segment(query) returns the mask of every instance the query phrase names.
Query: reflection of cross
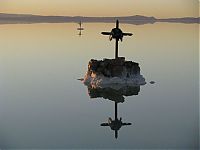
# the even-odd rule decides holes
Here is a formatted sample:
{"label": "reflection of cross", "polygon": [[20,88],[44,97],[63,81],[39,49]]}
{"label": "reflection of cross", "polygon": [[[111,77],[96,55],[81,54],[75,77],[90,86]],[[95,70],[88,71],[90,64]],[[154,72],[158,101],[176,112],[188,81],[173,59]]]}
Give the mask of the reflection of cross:
{"label": "reflection of cross", "polygon": [[122,41],[123,40],[123,36],[132,36],[132,33],[123,33],[121,29],[119,27],[119,22],[120,21],[116,20],[116,28],[114,28],[110,31],[112,32],[102,32],[103,35],[109,35],[110,36],[109,39],[112,40],[113,38],[116,39],[115,52],[115,59],[119,58],[118,57],[118,41],[121,40]]}
{"label": "reflection of cross", "polygon": [[114,101],[115,103],[115,109],[114,114],[115,112],[115,117],[113,121],[111,117],[110,119],[109,117],[108,122],[100,124],[102,125],[100,126],[108,126],[112,129],[110,130],[114,130],[115,134],[115,138],[119,137],[118,136],[118,133],[119,129],[123,126],[131,125],[131,123],[124,123],[122,122],[122,118],[118,119],[118,106],[117,108],[118,103],[123,103],[125,98],[123,97],[126,96],[138,95],[140,90],[140,86],[134,86],[136,87],[128,86],[116,85],[111,88],[111,87],[102,88],[98,87],[93,87],[90,85],[88,85],[88,93],[91,99],[94,98],[102,98],[108,100]]}
{"label": "reflection of cross", "polygon": [[122,120],[121,116],[119,120],[118,117],[118,111],[117,107],[118,109],[117,104],[119,103],[115,102],[115,118],[113,121],[112,118],[110,118],[108,119],[108,123],[102,123],[101,126],[110,126],[111,129],[115,131],[115,136],[116,140],[118,137],[118,133],[119,129],[123,126],[131,125],[131,123],[123,123]]}

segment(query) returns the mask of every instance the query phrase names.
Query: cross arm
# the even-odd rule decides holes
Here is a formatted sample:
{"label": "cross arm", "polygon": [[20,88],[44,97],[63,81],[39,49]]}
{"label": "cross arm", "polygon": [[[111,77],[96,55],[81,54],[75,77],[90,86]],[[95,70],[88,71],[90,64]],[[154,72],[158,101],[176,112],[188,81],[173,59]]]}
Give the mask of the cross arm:
{"label": "cross arm", "polygon": [[101,32],[101,34],[106,35],[111,35],[111,32]]}

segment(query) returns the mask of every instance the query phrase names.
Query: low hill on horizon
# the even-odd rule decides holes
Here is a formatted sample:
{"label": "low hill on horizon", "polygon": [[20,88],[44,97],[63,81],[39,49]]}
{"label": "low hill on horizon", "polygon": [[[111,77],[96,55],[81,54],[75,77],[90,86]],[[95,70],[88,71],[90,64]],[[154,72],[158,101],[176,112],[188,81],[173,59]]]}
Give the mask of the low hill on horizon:
{"label": "low hill on horizon", "polygon": [[154,17],[149,17],[140,15],[128,16],[108,17],[96,17],[76,16],[44,16],[40,15],[24,14],[14,14],[0,13],[0,24],[21,24],[40,23],[58,23],[77,22],[81,21],[84,22],[105,22],[110,23],[115,22],[116,19],[119,19],[121,23],[133,24],[137,25],[146,24],[152,24],[158,22],[162,22],[181,23],[188,23],[186,24],[195,23],[199,23],[200,17],[195,18],[195,17],[172,18],[170,18],[158,19]]}

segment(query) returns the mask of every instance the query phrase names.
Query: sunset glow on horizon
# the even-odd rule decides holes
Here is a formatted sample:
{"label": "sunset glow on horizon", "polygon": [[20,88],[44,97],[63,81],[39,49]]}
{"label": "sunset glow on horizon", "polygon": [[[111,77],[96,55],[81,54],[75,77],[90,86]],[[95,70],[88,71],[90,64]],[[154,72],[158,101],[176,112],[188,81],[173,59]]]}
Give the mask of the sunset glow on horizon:
{"label": "sunset glow on horizon", "polygon": [[56,0],[58,1],[52,0],[0,0],[0,13],[28,14],[47,15],[52,15],[75,16],[125,16],[138,15],[153,16],[158,18],[177,17],[198,17],[199,13],[198,9],[199,9],[199,0],[176,0],[172,1],[154,0],[148,1],[150,0],[125,0],[121,1],[111,0],[103,0],[99,1],[89,0],[80,1],[76,0],[70,1],[72,0]]}

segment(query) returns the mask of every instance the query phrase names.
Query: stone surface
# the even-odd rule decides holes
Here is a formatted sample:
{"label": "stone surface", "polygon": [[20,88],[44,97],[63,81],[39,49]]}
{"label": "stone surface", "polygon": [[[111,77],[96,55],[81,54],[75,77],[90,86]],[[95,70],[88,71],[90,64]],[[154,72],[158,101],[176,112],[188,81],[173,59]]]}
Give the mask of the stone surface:
{"label": "stone surface", "polygon": [[125,59],[124,57],[120,57],[116,59],[112,59],[96,60],[92,59],[89,61],[88,68],[88,72],[87,70],[88,75],[91,75],[92,73],[105,76],[106,77],[122,77],[126,76],[128,78],[134,75],[140,74],[140,71],[139,64],[131,61],[125,61]]}
{"label": "stone surface", "polygon": [[125,61],[125,59],[124,57],[120,57],[116,59],[109,59],[97,60],[91,59],[88,64],[88,69],[84,78],[82,82],[87,85],[89,85],[93,87],[105,87],[108,85],[114,84],[131,86],[135,86],[147,84],[146,83],[144,78],[141,74],[140,76],[140,68],[138,63],[130,61]]}

